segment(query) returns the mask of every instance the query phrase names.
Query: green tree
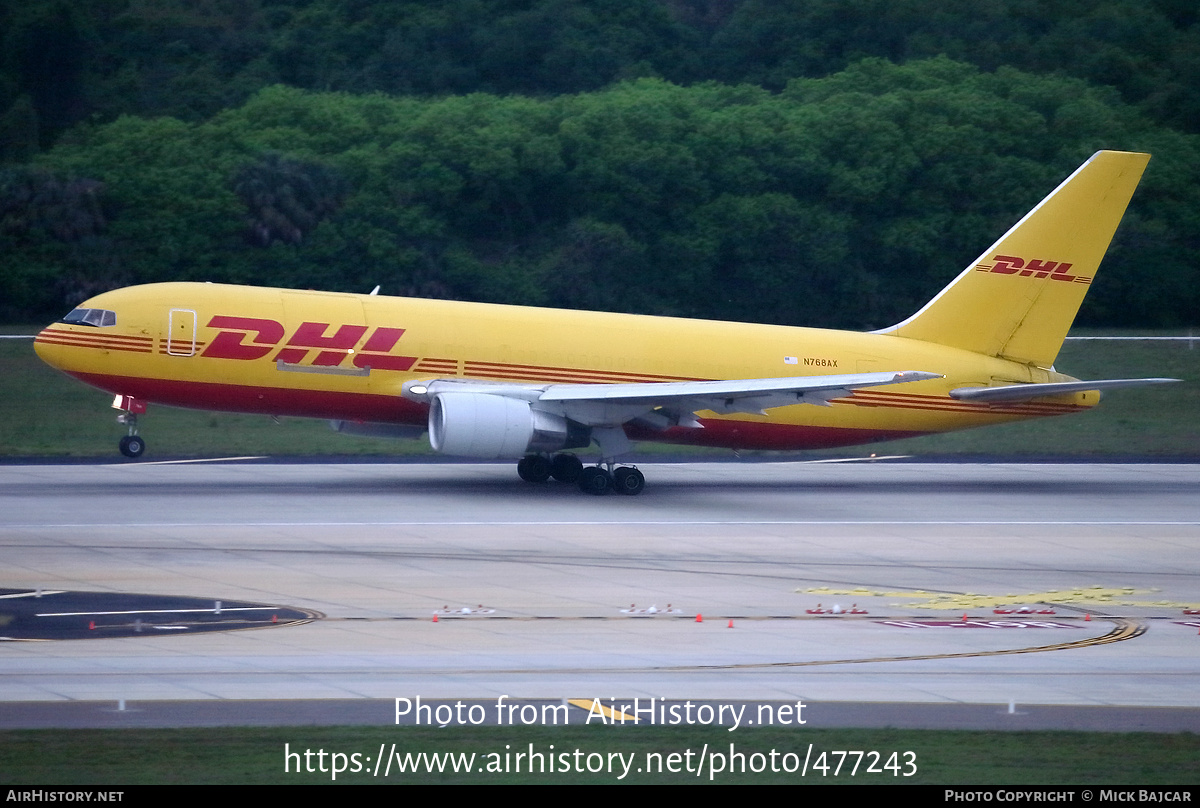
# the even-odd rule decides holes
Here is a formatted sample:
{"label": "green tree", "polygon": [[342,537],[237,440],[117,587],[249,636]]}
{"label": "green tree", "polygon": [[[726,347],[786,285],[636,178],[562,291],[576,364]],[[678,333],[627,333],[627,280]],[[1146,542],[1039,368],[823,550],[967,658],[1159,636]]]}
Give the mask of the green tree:
{"label": "green tree", "polygon": [[232,187],[248,208],[248,237],[253,243],[265,247],[276,241],[299,245],[306,236],[341,205],[345,192],[345,185],[336,172],[326,166],[292,160],[270,151],[254,163],[242,167],[234,179]]}

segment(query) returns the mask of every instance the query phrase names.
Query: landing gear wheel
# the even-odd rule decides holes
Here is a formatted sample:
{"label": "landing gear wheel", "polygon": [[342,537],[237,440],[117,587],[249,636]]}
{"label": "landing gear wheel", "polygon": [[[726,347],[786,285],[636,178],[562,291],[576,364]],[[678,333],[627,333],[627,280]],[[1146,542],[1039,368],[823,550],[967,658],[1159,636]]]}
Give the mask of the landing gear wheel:
{"label": "landing gear wheel", "polygon": [[631,467],[621,467],[615,470],[613,474],[615,490],[620,494],[632,496],[640,494],[645,487],[645,477],[638,469]]}
{"label": "landing gear wheel", "polygon": [[144,452],[145,448],[145,442],[140,436],[134,435],[130,435],[121,438],[119,442],[119,450],[125,457],[134,458],[140,457]]}
{"label": "landing gear wheel", "polygon": [[534,483],[542,483],[547,481],[551,474],[551,461],[542,455],[529,455],[519,460],[517,466],[518,474],[523,481]]}
{"label": "landing gear wheel", "polygon": [[595,495],[605,495],[611,490],[613,481],[611,476],[604,468],[594,466],[582,469],[578,483],[580,488],[583,492]]}
{"label": "landing gear wheel", "polygon": [[565,483],[578,483],[583,470],[583,465],[577,456],[570,454],[556,454],[551,461],[551,475],[555,480]]}

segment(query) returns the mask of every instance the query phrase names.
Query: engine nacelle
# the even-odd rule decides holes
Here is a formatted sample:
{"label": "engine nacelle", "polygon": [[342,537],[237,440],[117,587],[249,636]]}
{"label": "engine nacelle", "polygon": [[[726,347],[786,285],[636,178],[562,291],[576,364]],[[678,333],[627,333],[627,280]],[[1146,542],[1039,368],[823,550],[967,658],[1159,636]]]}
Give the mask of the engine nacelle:
{"label": "engine nacelle", "polygon": [[435,451],[451,455],[491,459],[518,458],[529,453],[558,451],[564,449],[586,447],[590,442],[590,430],[561,416],[535,410],[528,401],[490,394],[449,392],[437,394],[431,402],[428,425],[430,444]]}

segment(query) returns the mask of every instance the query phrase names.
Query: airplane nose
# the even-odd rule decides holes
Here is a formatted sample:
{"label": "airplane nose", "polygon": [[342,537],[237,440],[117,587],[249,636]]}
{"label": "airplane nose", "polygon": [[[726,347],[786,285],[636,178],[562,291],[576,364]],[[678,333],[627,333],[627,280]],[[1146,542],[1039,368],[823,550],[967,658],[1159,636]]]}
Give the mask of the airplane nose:
{"label": "airplane nose", "polygon": [[48,365],[57,369],[62,369],[61,362],[63,347],[54,334],[54,330],[52,326],[43,329],[36,335],[33,346],[35,354]]}
{"label": "airplane nose", "polygon": [[46,362],[46,358],[44,353],[45,347],[45,337],[46,339],[48,329],[43,329],[35,336],[33,346],[36,354]]}

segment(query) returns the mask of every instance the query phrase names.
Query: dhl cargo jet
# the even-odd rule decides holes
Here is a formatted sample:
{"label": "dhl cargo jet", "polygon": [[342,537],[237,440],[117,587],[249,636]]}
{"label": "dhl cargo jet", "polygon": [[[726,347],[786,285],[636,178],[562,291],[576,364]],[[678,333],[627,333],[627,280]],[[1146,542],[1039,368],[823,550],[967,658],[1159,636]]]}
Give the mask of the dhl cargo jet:
{"label": "dhl cargo jet", "polygon": [[[1149,159],[1147,154],[1102,151],[1094,155],[917,313],[893,327],[868,333],[402,298],[198,283],[160,283],[98,294],[40,333],[34,347],[42,360],[80,380],[114,394],[128,432],[119,445],[125,456],[138,457],[145,448],[136,423],[148,402],[189,408],[330,419],[341,432],[418,436],[424,429],[437,452],[476,458],[513,458],[523,480],[577,482],[584,492],[638,494],[646,482],[636,466],[613,466],[640,439],[719,447],[788,450],[843,446],[1088,410],[1103,390],[1169,379],[1078,380],[1054,371],[1054,360]],[[600,462],[587,467],[569,450],[598,445]]]}

